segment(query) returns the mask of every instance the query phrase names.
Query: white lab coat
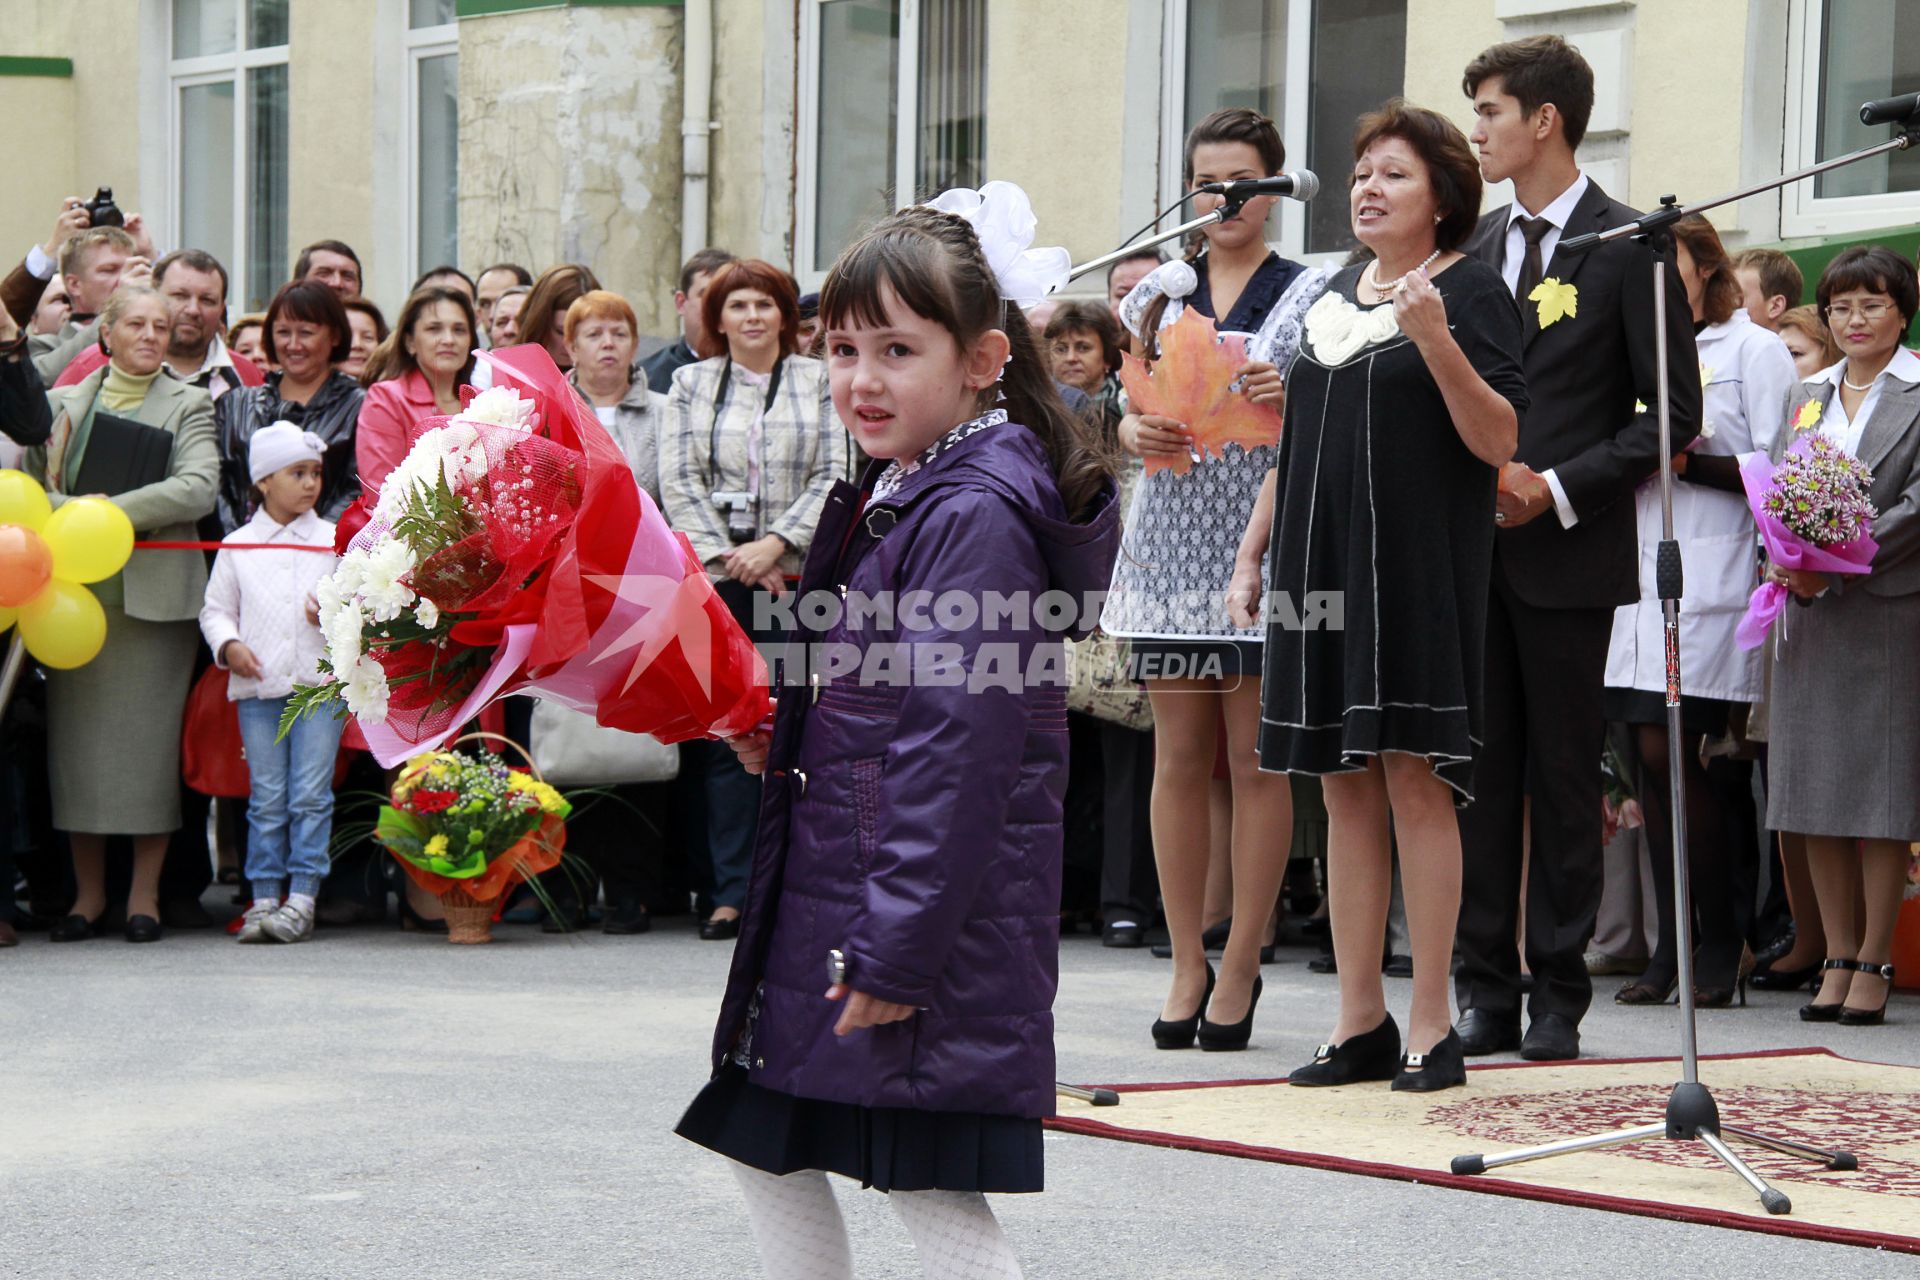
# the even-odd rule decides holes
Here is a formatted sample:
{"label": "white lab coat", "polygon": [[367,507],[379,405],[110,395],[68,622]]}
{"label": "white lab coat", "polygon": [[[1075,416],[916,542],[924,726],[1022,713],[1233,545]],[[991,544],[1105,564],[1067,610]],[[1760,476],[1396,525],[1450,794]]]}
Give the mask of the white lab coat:
{"label": "white lab coat", "polygon": [[[1760,651],[1739,650],[1733,635],[1757,582],[1757,530],[1744,495],[1675,480],[1673,495],[1675,539],[1680,543],[1684,577],[1680,614],[1681,677],[1685,695],[1752,703],[1761,693]],[[1789,392],[1798,379],[1791,356],[1781,338],[1752,322],[1742,308],[1729,321],[1702,329],[1696,340],[1703,384],[1703,420],[1713,434],[1694,445],[1693,453],[1738,457],[1767,452],[1783,424]],[[1665,692],[1663,614],[1656,590],[1655,565],[1662,524],[1658,475],[1640,484],[1635,495],[1638,532],[1640,600],[1616,609],[1604,681],[1610,687]]]}

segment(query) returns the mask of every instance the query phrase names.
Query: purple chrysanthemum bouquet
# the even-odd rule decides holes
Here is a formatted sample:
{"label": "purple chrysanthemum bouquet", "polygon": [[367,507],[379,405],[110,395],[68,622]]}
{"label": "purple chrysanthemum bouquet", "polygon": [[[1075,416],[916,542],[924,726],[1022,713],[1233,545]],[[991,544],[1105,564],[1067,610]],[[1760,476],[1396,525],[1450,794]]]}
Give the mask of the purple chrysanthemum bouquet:
{"label": "purple chrysanthemum bouquet", "polygon": [[[1845,574],[1865,574],[1878,548],[1870,529],[1877,514],[1869,499],[1873,475],[1863,463],[1824,434],[1810,429],[1817,417],[1802,413],[1792,426],[1799,434],[1776,465],[1757,453],[1741,467],[1744,488],[1771,561],[1785,568]],[[1779,584],[1766,581],[1755,590],[1735,635],[1742,648],[1757,647],[1786,606],[1787,590]]]}

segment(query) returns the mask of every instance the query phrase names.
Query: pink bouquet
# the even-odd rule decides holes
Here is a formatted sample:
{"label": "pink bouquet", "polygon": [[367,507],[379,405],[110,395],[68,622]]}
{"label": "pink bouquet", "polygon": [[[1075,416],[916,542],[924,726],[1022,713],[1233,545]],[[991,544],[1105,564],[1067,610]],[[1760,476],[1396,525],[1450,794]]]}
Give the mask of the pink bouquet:
{"label": "pink bouquet", "polygon": [[[1741,467],[1743,485],[1771,562],[1786,568],[1845,574],[1865,574],[1878,548],[1870,532],[1876,513],[1868,498],[1873,477],[1866,466],[1823,434],[1804,429],[1796,419],[1795,429],[1802,431],[1776,466],[1757,453]],[[1788,591],[1781,583],[1764,582],[1753,592],[1746,612],[1736,630],[1736,641],[1744,650],[1758,647],[1786,606]]]}

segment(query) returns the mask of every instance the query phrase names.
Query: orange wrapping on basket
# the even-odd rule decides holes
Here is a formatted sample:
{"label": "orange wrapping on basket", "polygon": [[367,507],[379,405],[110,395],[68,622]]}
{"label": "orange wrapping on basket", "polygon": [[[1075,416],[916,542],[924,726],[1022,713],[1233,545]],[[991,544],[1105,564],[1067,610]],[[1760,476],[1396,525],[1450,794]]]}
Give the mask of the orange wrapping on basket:
{"label": "orange wrapping on basket", "polygon": [[565,821],[555,815],[545,815],[536,829],[490,860],[486,871],[477,877],[465,878],[446,877],[419,868],[406,859],[394,855],[408,876],[425,890],[437,896],[455,888],[462,889],[478,900],[490,902],[499,898],[516,878],[529,879],[551,869],[560,862],[565,842]]}

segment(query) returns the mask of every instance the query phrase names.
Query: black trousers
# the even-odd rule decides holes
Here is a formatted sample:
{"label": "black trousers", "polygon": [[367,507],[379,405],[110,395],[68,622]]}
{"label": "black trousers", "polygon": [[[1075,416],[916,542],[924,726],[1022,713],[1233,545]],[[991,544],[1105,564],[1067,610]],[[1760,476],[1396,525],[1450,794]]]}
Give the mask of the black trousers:
{"label": "black trousers", "polygon": [[1520,957],[1517,942],[1523,857],[1523,805],[1531,799],[1525,958],[1534,982],[1527,1009],[1534,1019],[1556,1012],[1578,1022],[1591,1003],[1592,987],[1583,956],[1593,933],[1602,886],[1600,759],[1604,735],[1603,678],[1614,609],[1538,609],[1517,598],[1495,558],[1486,645],[1484,740],[1475,763],[1475,801],[1460,813],[1463,877],[1455,978],[1458,1005],[1502,1016],[1517,1015],[1520,1007]]}
{"label": "black trousers", "polygon": [[1106,920],[1131,920],[1150,927],[1157,916],[1158,884],[1150,820],[1155,738],[1150,730],[1141,731],[1104,721],[1100,727],[1102,756],[1105,777],[1103,853],[1101,884],[1102,914]]}

